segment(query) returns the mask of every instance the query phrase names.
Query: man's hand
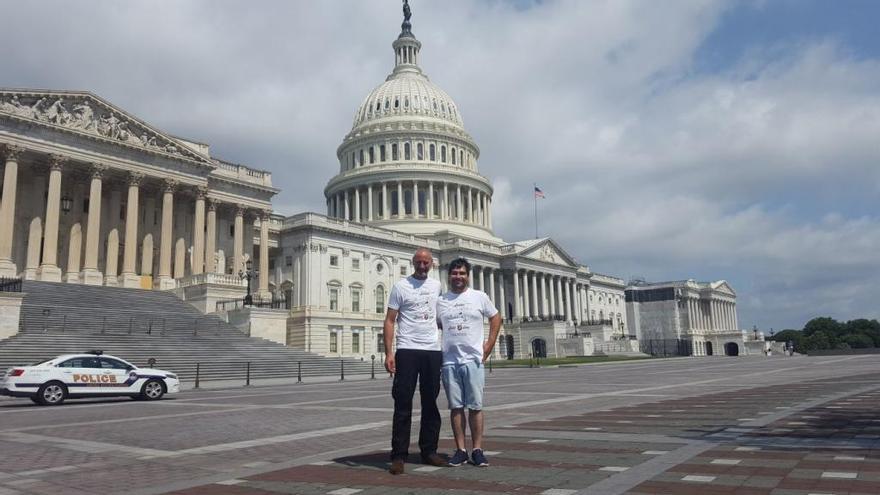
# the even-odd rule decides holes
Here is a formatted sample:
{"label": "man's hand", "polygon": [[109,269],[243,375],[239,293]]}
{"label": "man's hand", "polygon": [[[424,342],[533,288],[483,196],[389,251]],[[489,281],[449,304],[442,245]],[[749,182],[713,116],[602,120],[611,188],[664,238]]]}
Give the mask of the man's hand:
{"label": "man's hand", "polygon": [[488,360],[491,355],[492,351],[494,347],[494,343],[493,343],[489,341],[485,341],[483,344],[483,358],[482,362],[484,363]]}
{"label": "man's hand", "polygon": [[396,371],[396,366],[395,359],[393,354],[386,354],[384,365],[387,372],[394,374]]}

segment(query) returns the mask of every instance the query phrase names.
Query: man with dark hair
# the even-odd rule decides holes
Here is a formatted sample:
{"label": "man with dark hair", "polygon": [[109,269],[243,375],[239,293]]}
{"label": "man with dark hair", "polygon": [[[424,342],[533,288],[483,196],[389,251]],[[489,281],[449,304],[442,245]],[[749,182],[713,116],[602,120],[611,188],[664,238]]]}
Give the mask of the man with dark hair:
{"label": "man with dark hair", "polygon": [[[435,466],[445,466],[446,462],[437,452],[441,422],[441,418],[436,402],[440,388],[440,370],[442,359],[436,313],[437,303],[441,289],[440,282],[427,276],[434,262],[431,252],[426,248],[419,248],[412,258],[414,270],[412,275],[395,283],[390,293],[384,325],[384,342],[386,350],[385,367],[388,372],[394,374],[392,393],[394,404],[392,435],[391,465],[388,471],[393,475],[403,474],[408,453],[412,415],[412,403],[417,381],[421,400],[421,414],[419,444],[423,463]],[[395,341],[395,322],[397,326],[396,341],[396,352],[392,353],[392,345]]]}
{"label": "man with dark hair", "polygon": [[[456,448],[455,452],[449,461],[449,466],[459,466],[468,460],[465,438],[466,424],[470,424],[472,446],[471,461],[474,465],[484,467],[489,465],[482,449],[482,442],[484,422],[482,407],[482,398],[485,379],[483,363],[489,358],[496,342],[501,325],[501,317],[486,293],[469,288],[470,263],[463,257],[450,262],[448,275],[450,291],[441,296],[438,305],[438,319],[443,330],[442,342],[443,360],[442,376],[450,410],[451,422]],[[484,341],[484,317],[489,319],[489,338]],[[465,407],[469,410],[466,422],[464,411]]]}

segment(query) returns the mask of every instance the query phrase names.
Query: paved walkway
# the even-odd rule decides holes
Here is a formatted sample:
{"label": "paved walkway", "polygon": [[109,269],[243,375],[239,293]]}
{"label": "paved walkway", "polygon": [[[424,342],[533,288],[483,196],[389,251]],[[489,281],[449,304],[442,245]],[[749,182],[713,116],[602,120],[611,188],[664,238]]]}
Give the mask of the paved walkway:
{"label": "paved walkway", "polygon": [[[760,494],[787,495],[880,493],[880,359],[865,357],[700,359],[655,361],[574,368],[496,371],[488,380],[486,399],[489,431],[485,443],[491,466],[447,468],[408,464],[405,476],[387,474],[387,449],[391,407],[387,380],[228,390],[195,391],[155,404],[115,401],[47,409],[0,400],[0,493],[255,494],[476,494],[509,493],[558,495],[581,494]],[[440,450],[452,452],[447,420]]]}

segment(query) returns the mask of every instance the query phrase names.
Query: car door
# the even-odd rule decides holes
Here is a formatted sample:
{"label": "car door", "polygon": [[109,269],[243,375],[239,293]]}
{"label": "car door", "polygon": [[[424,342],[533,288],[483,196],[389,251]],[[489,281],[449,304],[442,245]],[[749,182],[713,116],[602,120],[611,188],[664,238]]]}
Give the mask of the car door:
{"label": "car door", "polygon": [[107,393],[126,393],[134,384],[135,380],[129,380],[129,376],[131,370],[129,365],[119,360],[107,357],[99,358],[102,369],[102,386]]}
{"label": "car door", "polygon": [[60,371],[60,377],[67,387],[70,394],[84,394],[101,393],[100,386],[101,364],[96,357],[88,356],[77,356],[66,360],[58,364]]}

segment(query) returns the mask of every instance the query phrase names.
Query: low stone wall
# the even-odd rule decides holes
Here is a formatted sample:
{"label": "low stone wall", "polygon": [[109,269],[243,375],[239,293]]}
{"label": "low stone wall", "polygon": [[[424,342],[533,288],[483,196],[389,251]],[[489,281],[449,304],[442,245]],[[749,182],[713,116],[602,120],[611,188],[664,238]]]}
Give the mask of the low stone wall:
{"label": "low stone wall", "polygon": [[18,333],[22,300],[26,293],[18,292],[0,292],[0,340],[8,338]]}
{"label": "low stone wall", "polygon": [[287,329],[287,320],[289,316],[288,310],[247,307],[242,309],[237,309],[226,313],[227,321],[244,333],[252,337],[261,338],[288,346]]}

